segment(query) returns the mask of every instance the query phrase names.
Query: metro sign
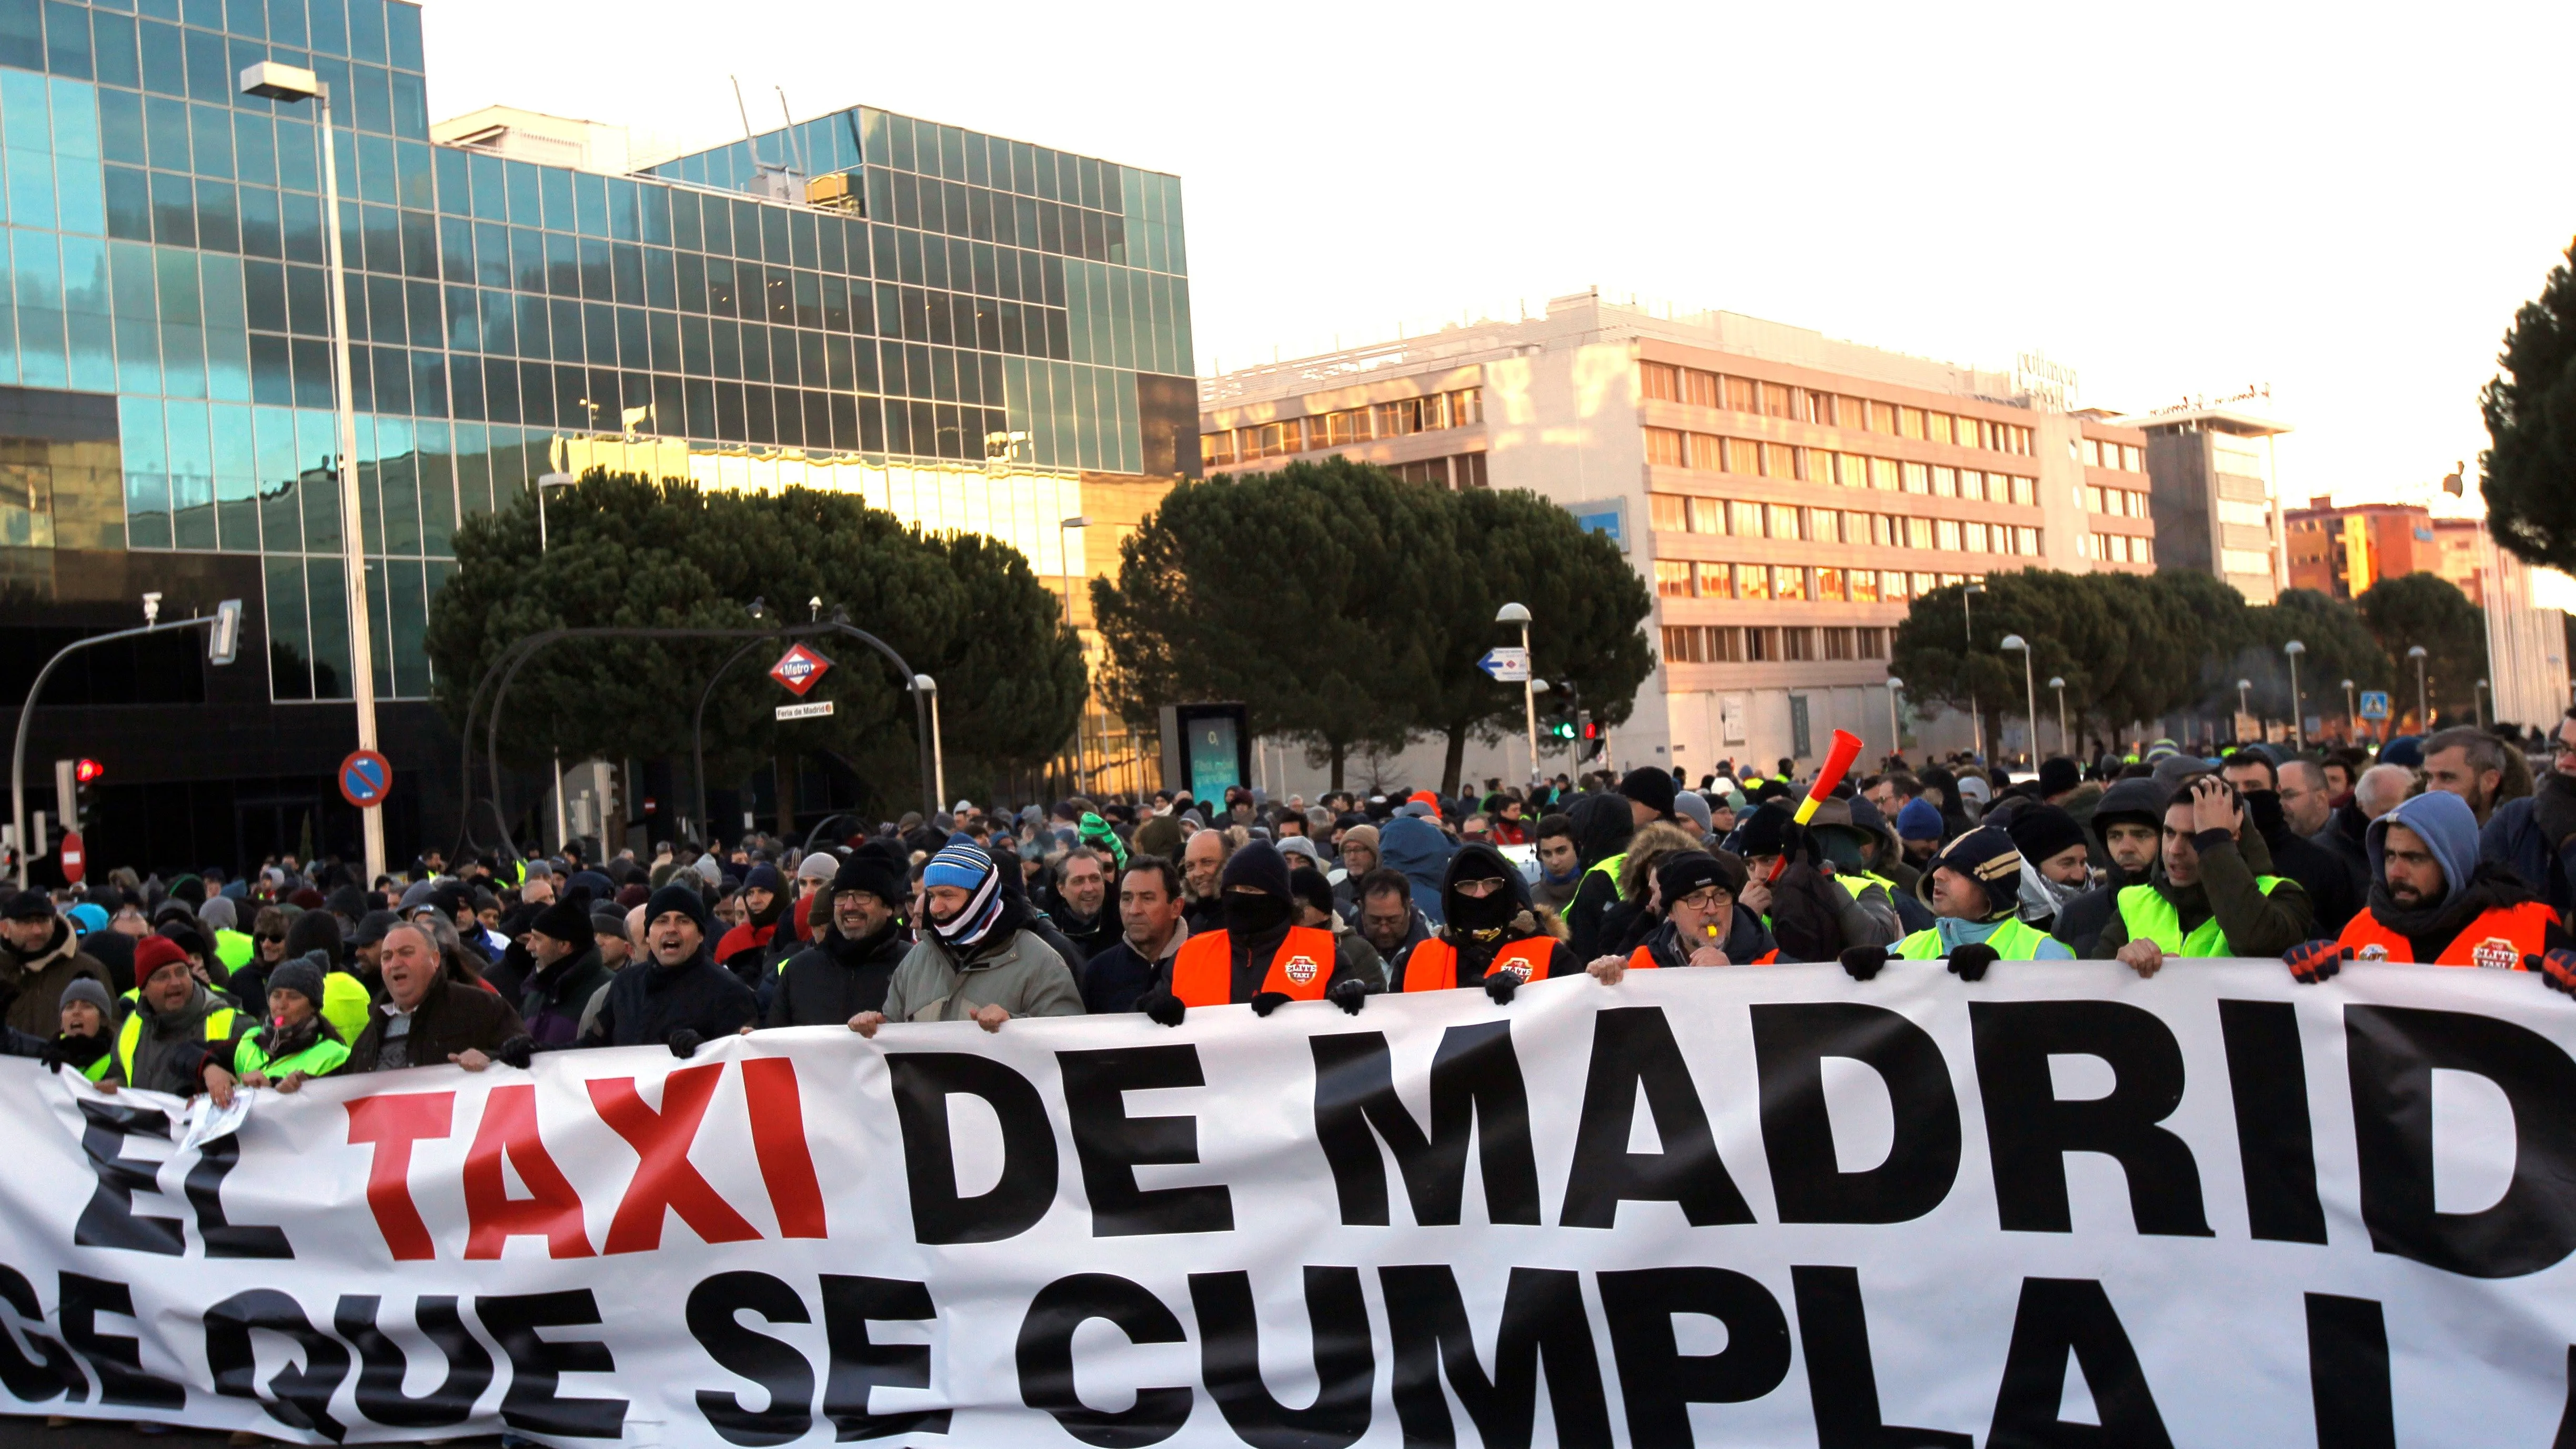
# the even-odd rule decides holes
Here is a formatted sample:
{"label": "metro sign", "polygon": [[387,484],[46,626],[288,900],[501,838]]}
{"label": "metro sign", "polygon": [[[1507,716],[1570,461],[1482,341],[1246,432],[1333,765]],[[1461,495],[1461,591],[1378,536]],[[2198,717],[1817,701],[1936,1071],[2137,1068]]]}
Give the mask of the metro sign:
{"label": "metro sign", "polygon": [[768,671],[771,677],[798,697],[803,697],[832,665],[830,661],[801,644],[794,644]]}

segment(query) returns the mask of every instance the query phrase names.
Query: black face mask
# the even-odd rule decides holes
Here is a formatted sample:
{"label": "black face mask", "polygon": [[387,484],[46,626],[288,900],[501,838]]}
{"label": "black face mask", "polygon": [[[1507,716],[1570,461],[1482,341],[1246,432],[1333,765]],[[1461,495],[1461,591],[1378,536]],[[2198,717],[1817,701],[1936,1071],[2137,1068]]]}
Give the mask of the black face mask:
{"label": "black face mask", "polygon": [[1518,905],[1508,887],[1482,897],[1471,897],[1458,892],[1448,892],[1444,903],[1449,924],[1463,931],[1478,933],[1499,931],[1508,924]]}
{"label": "black face mask", "polygon": [[1287,900],[1265,893],[1230,891],[1223,895],[1223,909],[1226,928],[1230,935],[1247,938],[1267,937],[1289,923],[1291,906]]}
{"label": "black face mask", "polygon": [[2278,793],[2266,790],[2256,790],[2241,793],[2249,819],[2259,832],[2267,836],[2277,832],[2284,824],[2284,811]]}

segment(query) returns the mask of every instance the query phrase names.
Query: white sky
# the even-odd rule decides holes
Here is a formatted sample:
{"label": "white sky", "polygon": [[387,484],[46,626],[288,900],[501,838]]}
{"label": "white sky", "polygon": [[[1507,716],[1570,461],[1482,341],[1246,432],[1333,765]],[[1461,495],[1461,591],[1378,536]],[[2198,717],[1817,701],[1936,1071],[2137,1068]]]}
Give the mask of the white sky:
{"label": "white sky", "polygon": [[425,20],[433,117],[496,101],[621,124],[695,148],[740,136],[728,73],[740,74],[758,128],[775,126],[781,85],[802,119],[860,102],[1182,176],[1199,369],[1359,344],[1472,311],[1499,316],[1581,287],[1759,315],[1879,346],[1995,368],[2033,347],[2081,370],[2081,404],[2132,410],[2269,383],[2287,500],[2414,497],[2464,459],[2486,441],[2475,403],[2516,305],[2537,292],[2576,224],[2553,61],[2576,41],[2576,5],[2455,4],[2441,7],[1886,5],[872,5],[776,0],[590,6],[508,0],[429,0]]}

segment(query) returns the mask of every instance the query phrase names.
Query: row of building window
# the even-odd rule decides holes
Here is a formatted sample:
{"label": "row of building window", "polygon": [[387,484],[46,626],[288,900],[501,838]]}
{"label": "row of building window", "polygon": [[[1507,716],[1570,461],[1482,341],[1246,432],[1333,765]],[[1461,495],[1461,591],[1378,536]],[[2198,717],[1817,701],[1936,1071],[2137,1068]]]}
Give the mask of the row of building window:
{"label": "row of building window", "polygon": [[1451,491],[1488,488],[1485,453],[1479,451],[1391,465],[1387,469],[1401,481],[1438,487]]}
{"label": "row of building window", "polygon": [[[246,38],[414,71],[423,69],[420,11],[418,5],[382,0],[195,0],[183,6],[173,0],[144,0],[141,9],[146,17]],[[69,3],[40,8],[24,0],[0,8],[0,65],[44,68],[46,55],[86,49],[91,21],[123,18],[106,12],[135,10],[132,0],[101,0],[96,17]]]}
{"label": "row of building window", "polygon": [[2032,505],[2036,503],[2036,480],[2031,477],[1670,429],[1649,426],[1643,430],[1647,462],[1652,465],[1859,488]]}
{"label": "row of building window", "polygon": [[2086,536],[2081,549],[2085,557],[2101,561],[2153,564],[2153,541],[2150,537],[2119,534],[2091,533]]}
{"label": "row of building window", "polygon": [[2042,552],[2043,530],[2033,527],[1970,521],[1910,517],[1670,494],[1649,494],[1652,528],[1664,532],[1838,543],[1879,547],[1918,548],[2037,557]]}
{"label": "row of building window", "polygon": [[[375,11],[371,47],[353,61],[348,33],[325,34],[319,23],[308,38],[300,6],[281,0],[220,6],[201,0],[185,7],[189,26],[182,29],[178,5],[146,2],[142,18],[112,12],[123,7],[101,4],[94,10],[68,3],[13,0],[0,8],[0,65],[218,103],[242,102],[261,111],[285,104],[237,96],[238,73],[253,62],[270,59],[313,70],[335,98],[335,121],[342,127],[428,139],[417,7],[395,4],[394,53],[388,54],[384,7],[358,0],[354,12]],[[240,10],[243,23],[256,24],[266,10],[274,34],[226,34],[196,26]],[[319,0],[313,14],[317,23],[337,7]]]}
{"label": "row of building window", "polygon": [[1777,564],[1718,563],[1659,560],[1653,564],[1655,586],[1660,597],[1802,602],[1857,603],[1903,602],[1949,582],[1982,581],[1984,576],[1942,573]]}
{"label": "row of building window", "polygon": [[1720,626],[1668,625],[1661,628],[1663,662],[1669,664],[1879,660],[1887,658],[1887,630],[1876,626]]}
{"label": "row of building window", "polygon": [[2140,447],[2088,437],[2081,442],[2083,460],[2088,467],[2131,472],[2143,472],[2143,454]]}
{"label": "row of building window", "polygon": [[2032,454],[2033,432],[2026,426],[1643,360],[1639,365],[1642,392],[1647,398],[2026,456]]}
{"label": "row of building window", "polygon": [[2105,515],[2138,518],[2151,518],[2150,496],[2146,491],[2100,487],[2088,484],[2081,490],[2086,511]]}
{"label": "row of building window", "polygon": [[1202,434],[1202,461],[1211,467],[1473,425],[1482,421],[1480,388],[1470,388]]}

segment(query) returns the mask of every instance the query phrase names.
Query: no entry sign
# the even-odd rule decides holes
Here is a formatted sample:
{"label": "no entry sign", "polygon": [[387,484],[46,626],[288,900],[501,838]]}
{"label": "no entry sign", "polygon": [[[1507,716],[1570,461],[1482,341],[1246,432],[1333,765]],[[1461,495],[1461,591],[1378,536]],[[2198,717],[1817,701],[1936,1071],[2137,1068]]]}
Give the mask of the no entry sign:
{"label": "no entry sign", "polygon": [[801,699],[832,665],[830,661],[800,643],[793,645],[770,669],[769,676]]}

